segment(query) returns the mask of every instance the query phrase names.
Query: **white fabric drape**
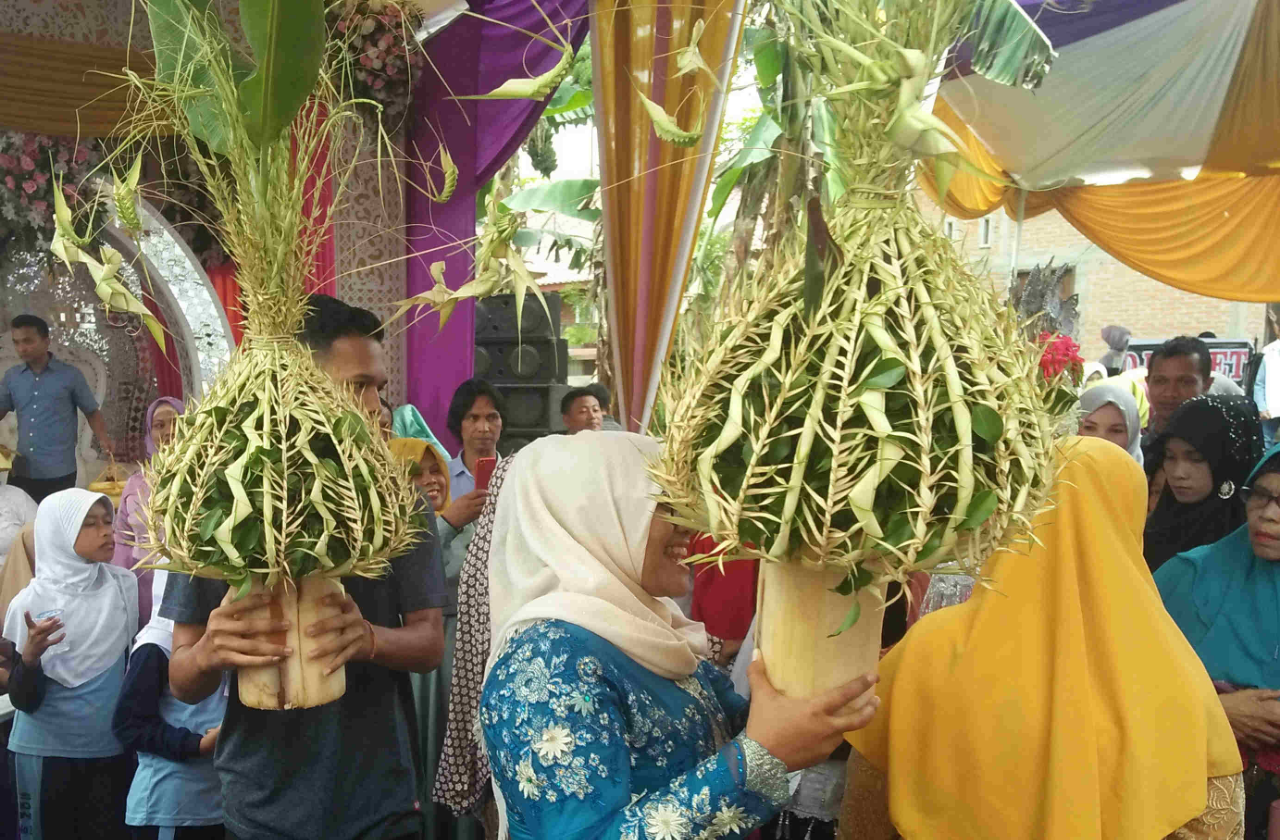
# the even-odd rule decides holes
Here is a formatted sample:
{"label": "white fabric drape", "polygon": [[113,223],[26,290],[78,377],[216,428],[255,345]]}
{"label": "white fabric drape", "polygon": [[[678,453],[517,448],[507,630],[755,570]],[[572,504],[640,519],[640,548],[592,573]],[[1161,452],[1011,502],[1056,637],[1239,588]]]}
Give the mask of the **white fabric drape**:
{"label": "white fabric drape", "polygon": [[946,81],[940,90],[943,97],[1022,186],[1032,189],[1056,188],[1079,178],[1092,183],[1113,183],[1135,178],[1179,180],[1186,170],[1204,164],[1255,9],[1256,0],[1185,0],[1170,7],[1064,47],[1040,89],[1033,91],[999,85],[974,75]]}

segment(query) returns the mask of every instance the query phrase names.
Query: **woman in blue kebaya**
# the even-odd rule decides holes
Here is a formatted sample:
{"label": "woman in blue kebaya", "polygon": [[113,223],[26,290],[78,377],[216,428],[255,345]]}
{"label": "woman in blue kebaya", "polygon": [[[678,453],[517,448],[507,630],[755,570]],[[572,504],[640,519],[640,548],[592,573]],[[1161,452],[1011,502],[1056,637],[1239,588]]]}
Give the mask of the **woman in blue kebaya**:
{"label": "woman in blue kebaya", "polygon": [[752,708],[733,691],[728,678],[711,664],[704,627],[683,617],[670,598],[688,592],[692,573],[683,563],[691,533],[670,522],[654,500],[658,490],[645,469],[659,454],[656,441],[633,434],[603,433],[543,438],[520,451],[498,500],[491,548],[490,591],[493,644],[480,704],[480,719],[502,823],[513,840],[583,840],[605,837],[660,839],[743,837],[790,800],[786,774],[823,761],[840,744],[840,733],[867,725],[879,703],[870,691],[875,677],[865,676],[814,700],[784,698],[771,687],[759,661],[751,666]]}
{"label": "woman in blue kebaya", "polygon": [[169,688],[168,671],[173,639],[173,621],[158,616],[169,572],[157,569],[153,577],[152,613],[149,622],[136,637],[113,721],[113,730],[125,747],[137,752],[138,764],[128,796],[126,820],[136,840],[222,840],[225,835],[220,780],[213,763],[213,754],[227,702],[228,675],[223,675],[223,690],[216,691],[199,703],[191,706],[174,698]]}
{"label": "woman in blue kebaya", "polygon": [[131,759],[112,731],[111,718],[124,678],[130,641],[137,626],[137,581],[132,572],[111,565],[114,548],[112,505],[106,496],[77,488],[52,494],[39,505],[35,525],[35,578],[9,603],[3,634],[21,653],[10,674],[10,696],[16,711],[9,743],[21,837],[34,839],[127,837],[124,821],[125,801],[131,774]]}

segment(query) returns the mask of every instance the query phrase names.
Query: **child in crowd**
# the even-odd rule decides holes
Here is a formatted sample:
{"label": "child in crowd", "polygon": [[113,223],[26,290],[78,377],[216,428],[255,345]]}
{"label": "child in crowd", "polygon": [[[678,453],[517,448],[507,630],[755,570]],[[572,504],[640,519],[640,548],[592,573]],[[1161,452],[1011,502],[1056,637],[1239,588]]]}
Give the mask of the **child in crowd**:
{"label": "child in crowd", "polygon": [[78,488],[51,494],[40,505],[35,522],[36,576],[9,604],[2,634],[20,650],[9,677],[10,698],[16,711],[9,747],[21,836],[33,840],[72,838],[125,839],[125,800],[132,770],[131,758],[112,731],[111,718],[124,679],[129,645],[137,623],[137,584],[133,573],[110,565],[114,550],[113,509],[108,497]]}
{"label": "child in crowd", "polygon": [[223,675],[223,688],[193,706],[173,698],[168,681],[169,659],[172,651],[173,621],[158,616],[169,572],[158,570],[154,574],[151,619],[136,638],[113,721],[113,730],[125,747],[138,752],[138,765],[128,797],[126,820],[136,840],[222,840],[224,833],[220,780],[212,758],[227,701],[228,676]]}

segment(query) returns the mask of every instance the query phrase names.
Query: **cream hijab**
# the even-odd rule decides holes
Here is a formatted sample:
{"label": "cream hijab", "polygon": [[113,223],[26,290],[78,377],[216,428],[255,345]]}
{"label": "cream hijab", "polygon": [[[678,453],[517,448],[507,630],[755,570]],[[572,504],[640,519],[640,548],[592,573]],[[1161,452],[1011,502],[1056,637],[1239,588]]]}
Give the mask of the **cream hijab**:
{"label": "cream hijab", "polygon": [[559,619],[591,631],[617,647],[639,665],[664,678],[677,679],[691,675],[709,651],[704,625],[687,619],[670,599],[652,597],[640,585],[650,525],[655,511],[657,487],[647,474],[647,465],[658,457],[658,443],[650,438],[616,431],[585,435],[545,437],[522,449],[503,485],[498,502],[490,553],[490,604],[493,633],[487,672],[511,634],[535,620]]}
{"label": "cream hijab", "polygon": [[97,502],[111,503],[106,496],[81,489],[70,489],[50,495],[39,506],[35,524],[35,577],[8,605],[2,634],[21,650],[29,636],[23,613],[30,610],[34,619],[42,611],[61,609],[68,647],[64,650],[46,652],[42,658],[43,671],[52,679],[69,689],[81,685],[110,668],[126,653],[138,621],[137,579],[132,572],[106,563],[88,562],[75,553],[74,545],[87,514]]}
{"label": "cream hijab", "polygon": [[1141,446],[1142,427],[1137,402],[1128,386],[1115,380],[1108,380],[1091,387],[1082,394],[1080,400],[1080,416],[1082,420],[1106,405],[1114,405],[1122,414],[1128,435],[1128,452],[1141,467],[1144,463],[1144,457]]}

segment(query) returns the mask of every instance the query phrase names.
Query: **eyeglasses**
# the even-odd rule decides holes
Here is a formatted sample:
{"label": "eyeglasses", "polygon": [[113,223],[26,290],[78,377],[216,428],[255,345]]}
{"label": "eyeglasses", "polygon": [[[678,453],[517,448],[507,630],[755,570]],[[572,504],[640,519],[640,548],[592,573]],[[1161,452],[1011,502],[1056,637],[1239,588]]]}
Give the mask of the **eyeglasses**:
{"label": "eyeglasses", "polygon": [[1247,509],[1256,512],[1261,512],[1274,502],[1280,510],[1280,495],[1275,495],[1261,488],[1249,487],[1243,487],[1240,491],[1240,496],[1244,501]]}

